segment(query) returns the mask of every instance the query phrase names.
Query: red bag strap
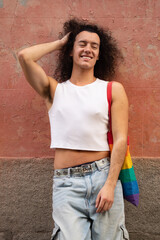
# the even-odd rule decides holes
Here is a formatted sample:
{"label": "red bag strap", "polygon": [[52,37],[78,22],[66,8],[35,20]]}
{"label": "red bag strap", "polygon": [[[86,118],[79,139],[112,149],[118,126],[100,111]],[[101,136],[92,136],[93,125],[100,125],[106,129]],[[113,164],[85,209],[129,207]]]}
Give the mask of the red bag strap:
{"label": "red bag strap", "polygon": [[107,86],[107,93],[108,107],[109,121],[110,129],[110,133],[112,129],[111,124],[111,110],[112,96],[112,83],[114,82],[109,82]]}
{"label": "red bag strap", "polygon": [[[112,96],[112,85],[113,81],[111,82],[109,82],[107,86],[107,93],[108,107],[109,121],[109,129],[110,127],[109,131],[112,132],[111,119],[111,110]],[[127,145],[129,145],[129,137],[128,135],[127,141]]]}

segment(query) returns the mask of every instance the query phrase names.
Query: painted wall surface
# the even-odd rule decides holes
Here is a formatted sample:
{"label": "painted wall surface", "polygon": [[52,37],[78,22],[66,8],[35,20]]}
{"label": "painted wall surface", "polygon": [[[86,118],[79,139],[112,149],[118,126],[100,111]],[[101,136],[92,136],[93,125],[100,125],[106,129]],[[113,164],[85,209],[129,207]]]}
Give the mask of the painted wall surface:
{"label": "painted wall surface", "polygon": [[[70,17],[75,16],[91,20],[105,27],[109,27],[118,41],[123,53],[125,57],[125,63],[121,67],[117,76],[116,80],[122,82],[126,90],[129,100],[129,131],[132,156],[139,157],[160,157],[160,54],[160,0],[64,0],[59,0],[55,1],[47,0],[0,0],[0,103],[0,156],[5,157],[54,157],[54,151],[49,149],[50,143],[50,129],[48,116],[44,101],[29,85],[25,79],[19,64],[17,57],[17,52],[21,49],[32,45],[56,40],[62,28],[62,23]],[[55,60],[56,52],[42,58],[39,62],[48,75],[52,75],[56,64]]]}

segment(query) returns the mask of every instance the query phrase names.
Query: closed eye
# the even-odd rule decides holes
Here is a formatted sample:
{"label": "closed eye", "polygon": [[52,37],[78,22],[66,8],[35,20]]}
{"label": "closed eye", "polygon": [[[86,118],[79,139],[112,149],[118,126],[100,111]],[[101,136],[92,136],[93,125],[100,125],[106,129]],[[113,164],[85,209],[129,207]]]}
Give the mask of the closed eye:
{"label": "closed eye", "polygon": [[79,46],[83,47],[86,46],[86,43],[81,41],[80,43],[79,41]]}
{"label": "closed eye", "polygon": [[85,47],[85,45],[84,44],[80,44],[80,47]]}
{"label": "closed eye", "polygon": [[95,45],[91,47],[94,49],[96,49],[99,48]]}
{"label": "closed eye", "polygon": [[[96,48],[97,50],[99,46],[100,45],[94,42],[92,42],[91,45],[92,49],[96,50]],[[89,43],[86,41],[79,41],[79,45],[80,47],[84,47]]]}

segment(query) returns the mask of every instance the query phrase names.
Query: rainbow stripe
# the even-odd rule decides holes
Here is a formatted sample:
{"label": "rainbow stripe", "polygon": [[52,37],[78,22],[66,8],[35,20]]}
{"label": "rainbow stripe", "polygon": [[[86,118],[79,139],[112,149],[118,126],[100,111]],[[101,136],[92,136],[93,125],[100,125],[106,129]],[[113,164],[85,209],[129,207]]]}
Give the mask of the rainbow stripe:
{"label": "rainbow stripe", "polygon": [[138,185],[135,174],[131,158],[129,151],[129,147],[128,145],[128,150],[122,168],[120,172],[119,178],[121,181],[123,189],[124,198],[128,201],[132,202],[135,206],[138,206],[139,202],[139,190]]}

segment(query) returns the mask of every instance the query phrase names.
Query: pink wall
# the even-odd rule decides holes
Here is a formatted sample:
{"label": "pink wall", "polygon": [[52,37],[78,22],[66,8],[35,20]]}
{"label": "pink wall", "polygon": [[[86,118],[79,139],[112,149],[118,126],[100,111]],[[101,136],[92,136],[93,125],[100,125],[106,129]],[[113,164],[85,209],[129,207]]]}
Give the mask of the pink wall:
{"label": "pink wall", "polygon": [[[61,29],[63,22],[73,15],[95,21],[105,27],[109,27],[117,39],[125,57],[125,63],[121,68],[116,80],[122,82],[127,92],[130,105],[129,112],[130,116],[129,123],[129,131],[132,156],[139,157],[160,157],[160,0],[154,0],[80,0],[59,0],[55,1],[49,0],[11,0],[0,0],[0,108],[0,157],[53,157],[54,151],[49,149],[50,143],[50,132],[49,121],[43,99],[34,92],[25,79],[17,59],[17,52],[22,48],[36,44],[56,40]],[[52,75],[55,63],[55,54],[51,54],[41,59],[40,63],[48,74]]]}

